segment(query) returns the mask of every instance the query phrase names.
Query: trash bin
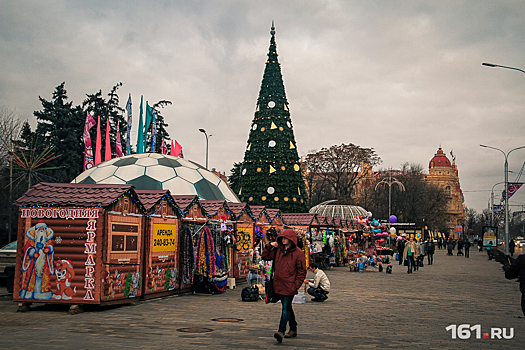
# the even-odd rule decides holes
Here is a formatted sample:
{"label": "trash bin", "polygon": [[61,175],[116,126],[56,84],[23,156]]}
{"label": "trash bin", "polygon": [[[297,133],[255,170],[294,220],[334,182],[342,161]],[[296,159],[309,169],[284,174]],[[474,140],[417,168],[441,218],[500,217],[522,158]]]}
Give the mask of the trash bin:
{"label": "trash bin", "polygon": [[12,266],[6,266],[4,271],[7,277],[6,287],[8,293],[13,293],[14,287],[14,279],[15,271],[15,267],[14,265]]}

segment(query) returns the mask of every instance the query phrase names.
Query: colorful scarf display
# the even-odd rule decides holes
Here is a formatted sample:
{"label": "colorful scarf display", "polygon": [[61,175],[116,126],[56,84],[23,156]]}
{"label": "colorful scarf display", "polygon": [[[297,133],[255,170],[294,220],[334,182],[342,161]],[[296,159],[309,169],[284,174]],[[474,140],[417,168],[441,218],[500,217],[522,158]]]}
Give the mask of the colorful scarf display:
{"label": "colorful scarf display", "polygon": [[195,272],[200,275],[207,277],[212,277],[215,273],[216,268],[215,263],[215,251],[212,234],[208,227],[204,227],[201,231],[198,241],[197,246],[197,262]]}
{"label": "colorful scarf display", "polygon": [[183,273],[183,280],[184,284],[188,285],[193,283],[194,267],[194,250],[191,230],[188,228],[184,228],[184,245],[183,256],[184,260]]}

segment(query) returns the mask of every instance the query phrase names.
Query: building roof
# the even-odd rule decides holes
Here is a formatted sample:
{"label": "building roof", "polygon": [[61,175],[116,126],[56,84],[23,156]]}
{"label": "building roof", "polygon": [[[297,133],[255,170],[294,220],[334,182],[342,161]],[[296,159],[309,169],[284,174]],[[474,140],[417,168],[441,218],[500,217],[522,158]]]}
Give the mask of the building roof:
{"label": "building roof", "polygon": [[259,219],[263,213],[265,208],[265,206],[257,206],[253,205],[255,206],[249,206],[250,210],[255,218],[255,219]]}
{"label": "building roof", "polygon": [[172,196],[174,201],[179,208],[184,213],[188,211],[189,207],[193,206],[196,201],[198,201],[198,196],[194,195],[175,195],[177,196]]}
{"label": "building roof", "polygon": [[226,201],[224,200],[201,200],[200,202],[202,206],[206,211],[209,216],[211,216],[215,215],[223,208]]}
{"label": "building roof", "polygon": [[42,182],[29,189],[24,195],[14,202],[14,205],[34,205],[41,204],[52,205],[71,206],[75,205],[88,207],[99,206],[105,207],[111,204],[121,196],[127,192],[131,192],[132,196],[137,197],[132,185],[102,184],[83,184],[61,183],[48,183]]}
{"label": "building roof", "polygon": [[429,168],[432,168],[437,166],[441,166],[452,167],[451,163],[447,157],[444,153],[441,147],[440,146],[437,152],[431,160],[429,164]]}
{"label": "building roof", "polygon": [[245,211],[249,214],[253,215],[253,213],[251,213],[251,207],[248,206],[247,203],[227,203],[227,205],[229,209],[234,215],[237,220],[242,214],[244,210]]}
{"label": "building roof", "polygon": [[[283,213],[281,215],[285,224],[288,225],[311,225],[314,220],[316,216],[317,215],[310,213]],[[269,210],[268,208],[267,211]]]}
{"label": "building roof", "polygon": [[152,208],[163,198],[167,195],[170,196],[170,191],[166,189],[167,190],[136,190],[137,196],[138,194],[139,199],[147,211],[148,211]]}

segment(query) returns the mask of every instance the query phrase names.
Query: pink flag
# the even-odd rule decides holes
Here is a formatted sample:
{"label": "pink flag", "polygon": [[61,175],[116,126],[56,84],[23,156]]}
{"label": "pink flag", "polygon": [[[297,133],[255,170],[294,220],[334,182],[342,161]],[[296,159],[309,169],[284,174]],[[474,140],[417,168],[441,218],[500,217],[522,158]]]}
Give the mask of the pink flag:
{"label": "pink flag", "polygon": [[116,145],[116,153],[117,157],[122,157],[123,155],[121,142],[121,138],[119,126],[119,121],[117,124],[117,128]]}
{"label": "pink flag", "polygon": [[85,145],[84,160],[83,171],[87,170],[94,166],[93,155],[90,133],[89,132],[90,128],[94,126],[96,123],[92,116],[87,112],[86,120],[83,135],[83,140]]}
{"label": "pink flag", "polygon": [[172,139],[171,144],[171,149],[170,154],[171,156],[175,156],[175,151],[174,142]]}
{"label": "pink flag", "polygon": [[161,153],[165,155],[167,154],[167,149],[166,144],[164,139],[163,139],[160,147]]}
{"label": "pink flag", "polygon": [[105,149],[105,161],[107,161],[111,159],[111,155],[110,136],[110,131],[109,133],[110,128],[109,117],[107,120],[106,132]]}
{"label": "pink flag", "polygon": [[172,155],[179,157],[183,158],[183,156],[181,157],[182,151],[182,147],[175,139],[175,151],[172,150]]}
{"label": "pink flag", "polygon": [[101,137],[100,120],[100,116],[98,116],[97,131],[96,147],[95,154],[95,165],[101,163]]}

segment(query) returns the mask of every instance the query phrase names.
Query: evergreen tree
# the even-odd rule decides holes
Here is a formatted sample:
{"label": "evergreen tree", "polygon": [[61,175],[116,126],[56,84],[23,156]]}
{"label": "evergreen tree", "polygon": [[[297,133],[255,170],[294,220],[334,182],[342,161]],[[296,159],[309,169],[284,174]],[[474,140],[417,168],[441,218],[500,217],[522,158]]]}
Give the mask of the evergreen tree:
{"label": "evergreen tree", "polygon": [[241,199],[251,205],[264,205],[269,208],[277,208],[284,212],[307,212],[307,197],[294,135],[279,62],[276,47],[274,26],[272,22],[270,46],[255,113],[248,140],[243,163],[239,190]]}
{"label": "evergreen tree", "polygon": [[[34,153],[39,154],[49,146],[54,146],[53,152],[61,157],[51,161],[45,166],[57,168],[48,171],[46,175],[54,181],[61,182],[69,182],[82,172],[84,146],[82,138],[85,120],[85,115],[80,106],[73,107],[71,102],[67,102],[68,98],[65,86],[65,81],[54,89],[52,101],[48,101],[39,96],[43,109],[40,111],[35,111],[34,114],[37,119],[37,127],[33,136],[34,139],[28,144],[33,144],[35,148]],[[25,135],[31,135],[30,129],[25,131]]]}
{"label": "evergreen tree", "polygon": [[233,164],[233,168],[230,170],[231,174],[228,178],[228,182],[233,192],[237,195],[239,195],[240,185],[240,180],[243,164],[242,162],[238,162]]}
{"label": "evergreen tree", "polygon": [[[168,146],[170,140],[171,140],[166,128],[169,125],[164,122],[164,118],[161,113],[160,109],[172,104],[172,102],[167,100],[161,100],[153,105],[152,107],[155,111],[155,122],[157,135],[156,138],[156,145],[155,149],[150,152],[161,153],[160,148],[163,140],[165,141],[167,146]],[[147,135],[147,149],[150,151],[153,132],[153,123],[150,124]]]}
{"label": "evergreen tree", "polygon": [[[107,123],[107,119],[109,118],[110,128],[110,141],[112,158],[116,156],[116,139],[117,131],[116,129],[118,122],[120,131],[122,148],[123,153],[127,146],[126,140],[127,124],[127,119],[124,115],[125,110],[119,106],[119,97],[117,93],[118,88],[122,86],[122,82],[120,82],[113,86],[111,90],[108,94],[109,99],[107,101],[103,98],[101,90],[93,94],[88,94],[82,105],[84,111],[92,113],[93,118],[98,122],[98,116],[100,116],[101,130],[102,146],[101,150],[102,160],[104,160],[105,148],[105,131]],[[95,151],[96,137],[96,127],[92,127],[90,132],[93,148]],[[82,125],[82,134],[84,125]],[[84,114],[84,123],[85,121],[85,113]]]}

